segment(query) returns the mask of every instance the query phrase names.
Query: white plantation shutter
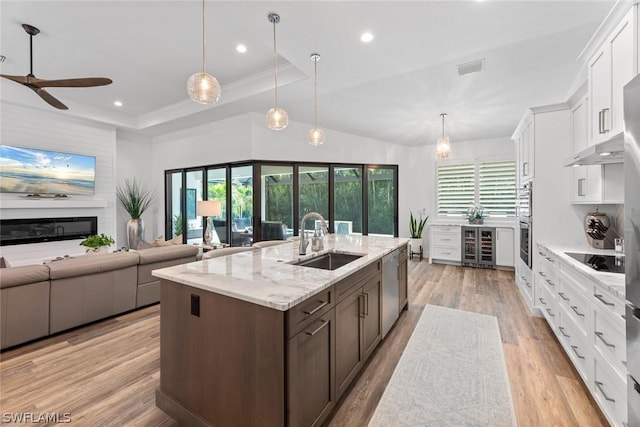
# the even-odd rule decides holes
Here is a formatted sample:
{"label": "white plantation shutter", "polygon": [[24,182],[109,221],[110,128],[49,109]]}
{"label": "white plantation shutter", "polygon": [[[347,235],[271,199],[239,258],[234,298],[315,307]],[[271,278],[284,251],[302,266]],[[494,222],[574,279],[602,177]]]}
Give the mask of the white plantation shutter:
{"label": "white plantation shutter", "polygon": [[485,209],[485,213],[492,217],[515,217],[516,179],[516,168],[515,161],[495,161],[491,162],[459,164],[455,165],[447,164],[438,166],[437,182],[438,216],[466,216],[466,212],[472,203],[478,203]]}
{"label": "white plantation shutter", "polygon": [[473,203],[475,199],[475,164],[463,164],[459,165],[439,165],[437,174],[438,184],[437,192],[438,204],[438,215],[443,216],[457,216],[464,215],[469,207],[470,203]]}
{"label": "white plantation shutter", "polygon": [[515,161],[504,161],[502,162],[481,163],[479,166],[479,183],[478,200],[481,206],[483,206],[489,215],[493,217],[500,216],[504,217],[515,216],[516,178]]}

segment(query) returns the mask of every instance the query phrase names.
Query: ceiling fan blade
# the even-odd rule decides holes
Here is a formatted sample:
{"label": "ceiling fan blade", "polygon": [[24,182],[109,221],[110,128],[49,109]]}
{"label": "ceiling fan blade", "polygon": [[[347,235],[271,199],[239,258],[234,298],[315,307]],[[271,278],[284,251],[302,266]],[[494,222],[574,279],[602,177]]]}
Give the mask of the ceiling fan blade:
{"label": "ceiling fan blade", "polygon": [[56,98],[49,93],[44,89],[32,86],[27,86],[35,92],[46,102],[52,106],[58,109],[63,110],[68,110],[68,107]]}
{"label": "ceiling fan blade", "polygon": [[15,82],[23,84],[28,84],[34,79],[28,76],[18,76],[10,75],[0,74],[1,77],[6,78]]}
{"label": "ceiling fan blade", "polygon": [[94,77],[89,77],[85,78],[63,79],[55,80],[31,79],[31,84],[38,87],[91,87],[108,85],[112,83],[112,80],[108,78]]}

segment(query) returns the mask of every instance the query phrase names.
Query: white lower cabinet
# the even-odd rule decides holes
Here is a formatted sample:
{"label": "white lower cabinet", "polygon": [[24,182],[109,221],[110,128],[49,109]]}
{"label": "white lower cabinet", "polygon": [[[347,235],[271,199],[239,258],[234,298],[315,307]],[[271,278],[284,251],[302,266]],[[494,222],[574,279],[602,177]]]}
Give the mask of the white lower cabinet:
{"label": "white lower cabinet", "polygon": [[429,262],[431,263],[436,260],[455,262],[461,262],[461,230],[460,226],[446,226],[432,225],[430,228],[430,245]]}
{"label": "white lower cabinet", "polygon": [[499,266],[514,267],[514,257],[515,253],[514,238],[514,228],[508,228],[496,227],[496,265]]}
{"label": "white lower cabinet", "polygon": [[536,277],[536,304],[551,327],[568,356],[610,424],[617,427],[625,427],[627,420],[626,345],[624,314],[624,300],[606,289],[593,279],[579,272],[543,245],[539,245],[539,277]]}

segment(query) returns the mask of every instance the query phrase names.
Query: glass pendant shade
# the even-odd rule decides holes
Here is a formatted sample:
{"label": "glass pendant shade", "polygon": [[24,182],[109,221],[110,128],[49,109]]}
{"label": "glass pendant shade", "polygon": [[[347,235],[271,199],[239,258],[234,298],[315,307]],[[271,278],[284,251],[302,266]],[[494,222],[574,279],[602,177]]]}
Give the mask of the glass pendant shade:
{"label": "glass pendant shade", "polygon": [[325,135],[324,131],[323,130],[316,127],[315,127],[309,131],[308,136],[308,140],[309,144],[316,146],[320,145],[324,143]]}
{"label": "glass pendant shade", "polygon": [[288,116],[287,112],[283,109],[277,106],[272,108],[267,112],[266,117],[266,123],[268,128],[272,130],[282,130],[286,128],[288,124]]}
{"label": "glass pendant shade", "polygon": [[193,101],[203,104],[211,104],[215,103],[220,99],[221,93],[221,86],[215,77],[207,73],[199,72],[192,74],[187,83],[187,90],[190,97]]}
{"label": "glass pendant shade", "polygon": [[449,137],[443,136],[438,138],[436,146],[436,155],[437,159],[448,159],[450,152],[450,142]]}

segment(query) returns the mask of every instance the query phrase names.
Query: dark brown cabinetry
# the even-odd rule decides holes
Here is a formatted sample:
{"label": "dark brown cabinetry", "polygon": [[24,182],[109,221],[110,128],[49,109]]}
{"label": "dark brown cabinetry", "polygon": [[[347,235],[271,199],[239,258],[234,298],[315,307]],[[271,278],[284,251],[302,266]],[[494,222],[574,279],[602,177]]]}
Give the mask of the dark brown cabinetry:
{"label": "dark brown cabinetry", "polygon": [[288,405],[287,419],[289,427],[319,425],[326,417],[336,403],[335,374],[335,350],[336,324],[335,309],[331,309],[292,338],[288,340],[288,365],[287,374]]}
{"label": "dark brown cabinetry", "polygon": [[[161,380],[156,395],[156,404],[183,425],[304,427],[321,425],[381,339],[381,261],[376,261],[287,311],[283,312],[166,280],[161,281]],[[198,310],[193,310],[193,301],[197,301]]]}
{"label": "dark brown cabinetry", "polygon": [[400,249],[399,254],[398,276],[399,282],[399,311],[402,311],[402,309],[407,307],[408,301],[408,264],[407,266],[408,259],[407,246],[405,246]]}
{"label": "dark brown cabinetry", "polygon": [[[338,399],[342,395],[360,369],[362,365],[375,349],[381,339],[382,330],[380,296],[381,285],[380,266],[377,265],[373,267],[358,273],[359,277],[351,283],[349,290],[352,293],[343,292],[336,306],[336,382]],[[342,287],[342,281],[338,286]]]}

